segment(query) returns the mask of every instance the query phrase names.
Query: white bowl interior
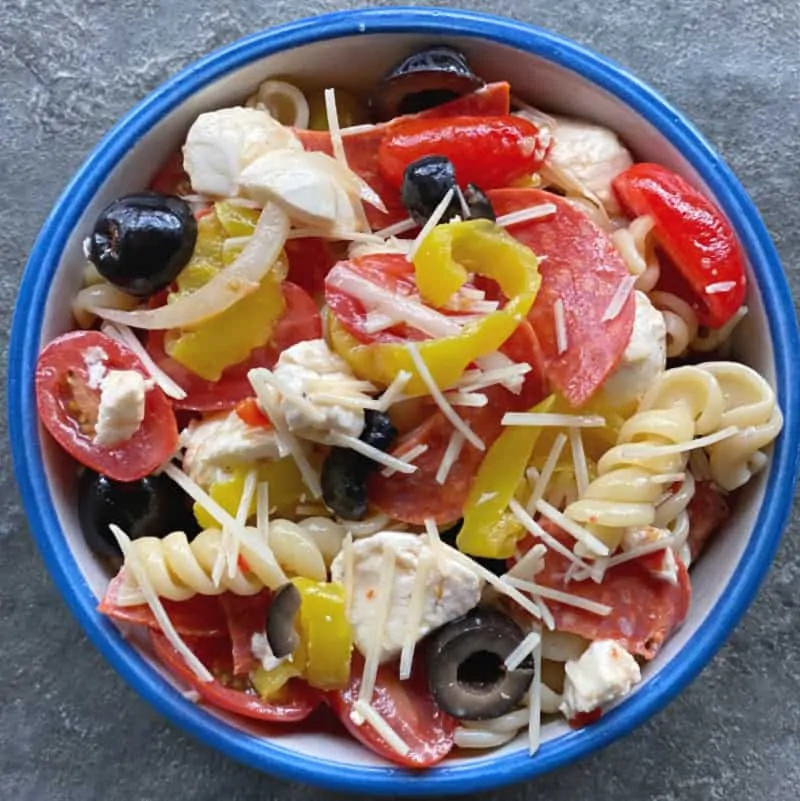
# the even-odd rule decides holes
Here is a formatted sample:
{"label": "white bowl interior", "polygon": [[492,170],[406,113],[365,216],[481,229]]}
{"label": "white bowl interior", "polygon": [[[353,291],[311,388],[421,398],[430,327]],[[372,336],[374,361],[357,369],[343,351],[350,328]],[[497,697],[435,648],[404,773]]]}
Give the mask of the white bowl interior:
{"label": "white bowl interior", "polygon": [[[42,334],[43,343],[70,328],[69,306],[62,299],[73,296],[80,286],[83,259],[81,243],[100,209],[119,194],[141,188],[168,155],[178,147],[192,121],[200,112],[239,103],[266,77],[287,76],[362,92],[370,90],[375,80],[403,56],[433,40],[416,35],[371,34],[318,43],[266,57],[232,73],[199,92],[171,112],[158,127],[146,134],[116,167],[87,208],[64,251],[50,292]],[[639,160],[659,161],[702,187],[702,182],[686,160],[655,128],[619,100],[577,74],[531,54],[488,41],[466,38],[448,41],[466,51],[476,72],[489,80],[508,80],[517,96],[545,110],[583,118],[614,128]],[[745,548],[764,496],[766,474],[760,475],[739,494],[736,515],[692,570],[694,595],[688,619],[644,672],[644,682],[650,682],[676,659],[720,597]],[[45,463],[61,527],[87,584],[98,598],[104,593],[108,576],[86,547],[77,522],[72,465],[48,437],[43,437]],[[300,755],[340,762],[344,765],[386,765],[344,733],[320,733],[301,728],[266,729],[224,714],[208,711],[241,729],[265,736]],[[770,381],[774,381],[773,351],[760,294],[752,281],[747,303],[751,313],[739,327],[734,345],[736,358],[754,367]],[[527,748],[521,737],[495,752],[451,756],[451,761],[488,759]],[[545,725],[542,739],[549,740],[570,731],[562,721]]]}

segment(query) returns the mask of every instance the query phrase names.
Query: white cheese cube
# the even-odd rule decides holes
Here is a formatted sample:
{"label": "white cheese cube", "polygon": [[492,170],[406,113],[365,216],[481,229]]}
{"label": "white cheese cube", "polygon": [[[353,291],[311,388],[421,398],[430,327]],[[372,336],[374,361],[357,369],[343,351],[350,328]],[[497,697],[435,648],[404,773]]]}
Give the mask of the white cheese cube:
{"label": "white cheese cube", "polygon": [[640,668],[633,656],[615,640],[597,640],[576,660],[566,662],[563,700],[559,710],[570,720],[579,714],[590,712],[606,704],[627,696],[635,685],[641,681]]}
{"label": "white cheese cube", "polygon": [[147,382],[139,372],[131,370],[111,370],[105,374],[100,384],[101,393],[95,432],[94,442],[102,447],[112,448],[131,438],[139,428],[145,416],[145,393],[152,385],[151,381]]}
{"label": "white cheese cube", "polygon": [[[424,603],[418,621],[413,621],[415,642],[448,622],[461,616],[477,605],[481,597],[482,581],[472,571],[455,561],[443,551],[432,551],[426,536],[409,533],[385,531],[354,542],[352,547],[354,563],[352,588],[348,595],[349,618],[354,630],[354,642],[361,653],[366,655],[375,637],[380,637],[380,662],[394,659],[401,652],[406,636],[412,593],[418,567],[423,558],[431,560],[425,579]],[[392,547],[396,553],[395,568],[390,597],[389,615],[383,630],[375,632],[375,609],[380,590],[383,553],[385,547]],[[342,582],[344,577],[344,555],[339,553],[331,567],[332,580]]]}

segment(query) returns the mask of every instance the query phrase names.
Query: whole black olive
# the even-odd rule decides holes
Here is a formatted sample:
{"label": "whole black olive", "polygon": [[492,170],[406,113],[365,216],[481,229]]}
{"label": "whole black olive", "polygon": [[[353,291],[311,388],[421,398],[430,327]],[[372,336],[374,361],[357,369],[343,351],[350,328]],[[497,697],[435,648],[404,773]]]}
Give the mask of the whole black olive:
{"label": "whole black olive", "polygon": [[327,507],[340,519],[361,521],[366,516],[368,507],[366,482],[372,462],[362,455],[347,448],[333,447],[323,463],[321,474],[321,482],[323,499]]}
{"label": "whole black olive", "polygon": [[[473,560],[496,575],[500,576],[504,574],[508,571],[508,566],[506,560],[471,556]],[[463,518],[446,529],[440,532],[440,539],[444,542],[452,547],[457,547],[456,540],[463,524]]]}
{"label": "whole black olive", "polygon": [[496,221],[496,215],[492,206],[491,202],[484,192],[478,188],[475,184],[468,184],[464,191],[464,197],[470,212],[469,219],[486,219],[492,221]]}
{"label": "whole black olive", "polygon": [[485,83],[471,71],[465,55],[449,46],[438,45],[423,50],[409,56],[393,68],[379,83],[372,99],[372,105],[380,119],[388,119],[404,114],[411,114],[439,105],[476,90]]}
{"label": "whole black olive", "polygon": [[373,447],[382,451],[387,451],[392,444],[397,435],[397,430],[388,414],[377,410],[367,409],[365,412],[365,421],[363,430],[359,437],[360,440]]}
{"label": "whole black olive", "polygon": [[148,536],[161,538],[173,531],[184,531],[191,540],[198,532],[199,527],[193,515],[190,498],[166,475],[153,475],[131,482],[118,482],[86,468],[78,480],[78,512],[80,525],[88,545],[97,554],[112,557],[122,556],[119,547],[109,529],[111,523],[117,524],[132,540]]}
{"label": "whole black olive", "polygon": [[468,720],[484,720],[502,715],[512,710],[520,703],[533,678],[533,670],[525,665],[511,671],[505,668],[504,661],[521,642],[525,635],[519,626],[509,617],[496,609],[478,607],[464,616],[444,625],[432,634],[426,644],[429,687],[436,702],[443,710],[457,719]]}
{"label": "whole black olive", "polygon": [[197,223],[188,204],[179,197],[150,192],[122,196],[110,204],[99,214],[89,241],[89,258],[103,277],[124,291],[137,297],[147,297],[167,287],[177,276],[192,256],[197,236]]}
{"label": "whole black olive", "polygon": [[[436,155],[429,155],[421,158],[409,164],[405,170],[401,190],[402,201],[414,221],[423,226],[450,189],[456,189],[456,181],[454,165],[447,157]],[[454,195],[440,222],[446,222],[456,216],[463,214],[458,198]]]}

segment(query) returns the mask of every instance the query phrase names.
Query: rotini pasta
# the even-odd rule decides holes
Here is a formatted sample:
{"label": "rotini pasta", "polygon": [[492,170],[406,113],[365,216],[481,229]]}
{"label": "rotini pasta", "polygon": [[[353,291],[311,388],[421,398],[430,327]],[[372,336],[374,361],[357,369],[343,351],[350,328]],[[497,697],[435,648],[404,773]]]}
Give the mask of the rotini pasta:
{"label": "rotini pasta", "polygon": [[619,229],[613,233],[612,239],[626,264],[631,275],[638,277],[634,288],[647,293],[653,290],[660,276],[660,267],[650,235],[655,221],[650,216],[641,216],[632,221],[628,226]]}

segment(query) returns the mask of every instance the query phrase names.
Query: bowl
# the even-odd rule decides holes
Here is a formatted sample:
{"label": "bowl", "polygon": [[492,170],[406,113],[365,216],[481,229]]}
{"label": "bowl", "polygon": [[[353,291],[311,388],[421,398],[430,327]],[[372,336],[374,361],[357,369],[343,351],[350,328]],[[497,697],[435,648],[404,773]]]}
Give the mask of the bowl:
{"label": "bowl", "polygon": [[[433,795],[490,789],[554,769],[609,744],[661,709],[695,677],[718,649],[748,607],[773,558],[791,506],[800,438],[799,388],[791,373],[800,342],[791,296],[777,254],[753,204],[727,166],[689,122],[658,95],[619,66],[558,35],[510,20],[471,12],[439,9],[387,8],[336,13],[279,26],[242,39],[192,64],[140,102],[97,146],[57,201],[35,244],[20,287],[10,343],[8,413],[15,470],[33,532],[48,569],[84,630],[118,672],[147,700],[178,725],[215,748],[251,766],[286,778],[350,792]],[[774,446],[770,466],[745,488],[735,517],[693,570],[694,597],[688,619],[644,672],[643,684],[593,726],[574,732],[565,724],[547,724],[541,749],[531,758],[521,738],[494,752],[450,759],[421,775],[390,766],[344,734],[307,728],[265,731],[193,704],[151,659],[147,651],[131,644],[95,608],[108,578],[85,546],[76,519],[73,473],[66,458],[38,427],[32,373],[41,345],[70,327],[69,305],[62,302],[79,288],[82,238],[99,210],[113,197],[139,187],[181,140],[192,120],[203,111],[242,101],[267,75],[315,76],[322,70],[330,84],[361,91],[408,51],[436,40],[465,49],[477,73],[488,79],[509,79],[517,94],[543,108],[592,119],[617,131],[639,159],[659,161],[679,173],[713,197],[731,221],[746,252],[750,271],[749,313],[735,344],[737,358],[754,366],[775,386],[786,419],[783,432]]]}

